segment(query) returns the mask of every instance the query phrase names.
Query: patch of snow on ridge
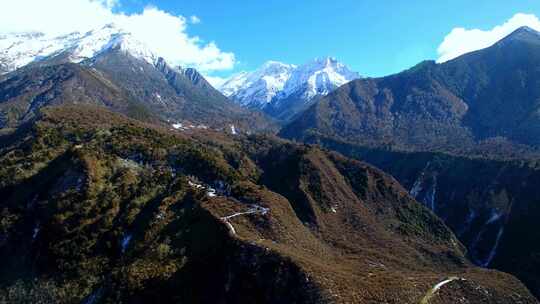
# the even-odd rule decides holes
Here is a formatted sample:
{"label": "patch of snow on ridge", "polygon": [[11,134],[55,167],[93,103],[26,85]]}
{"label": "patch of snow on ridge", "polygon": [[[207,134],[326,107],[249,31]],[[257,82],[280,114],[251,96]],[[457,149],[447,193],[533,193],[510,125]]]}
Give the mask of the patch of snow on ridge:
{"label": "patch of snow on ridge", "polygon": [[217,197],[217,193],[215,189],[210,187],[208,187],[207,190],[207,196],[211,198],[216,197]]}
{"label": "patch of snow on ridge", "polygon": [[171,125],[173,126],[172,127],[177,130],[183,130],[188,129],[181,123],[175,123]]}
{"label": "patch of snow on ridge", "polygon": [[196,189],[204,189],[205,187],[203,185],[199,184],[189,181],[188,180],[188,185]]}

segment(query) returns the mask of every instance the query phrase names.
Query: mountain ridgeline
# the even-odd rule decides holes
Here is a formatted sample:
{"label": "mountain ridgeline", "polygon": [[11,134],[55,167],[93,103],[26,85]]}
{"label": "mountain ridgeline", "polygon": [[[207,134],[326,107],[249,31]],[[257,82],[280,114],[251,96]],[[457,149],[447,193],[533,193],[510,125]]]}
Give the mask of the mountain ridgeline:
{"label": "mountain ridgeline", "polygon": [[[281,135],[287,138],[302,139],[312,136],[324,136],[359,144],[413,151],[443,151],[459,153],[467,153],[481,147],[499,146],[500,155],[507,155],[513,151],[526,148],[535,149],[540,146],[540,34],[528,28],[521,28],[489,48],[467,54],[446,63],[424,62],[411,69],[395,75],[381,78],[355,80],[341,87],[311,107],[281,131]],[[495,149],[485,148],[490,153],[496,153]]]}
{"label": "mountain ridgeline", "polygon": [[359,74],[351,71],[348,67],[333,58],[319,58],[300,66],[290,65],[273,61],[267,62],[259,69],[251,73],[244,72],[233,76],[219,87],[224,94],[239,104],[247,108],[260,110],[282,123],[286,123],[315,103],[319,98],[328,94],[335,89],[349,81],[360,78]]}
{"label": "mountain ridgeline", "polygon": [[[11,47],[1,60],[14,62],[1,83],[0,117],[1,127],[15,127],[33,117],[43,106],[67,103],[78,103],[100,105],[139,118],[145,118],[150,121],[160,120],[164,123],[185,121],[192,124],[201,124],[216,128],[224,128],[234,124],[240,130],[251,131],[272,130],[274,124],[262,114],[241,108],[211,86],[196,70],[170,66],[165,60],[147,49],[145,45],[134,39],[131,35],[111,25],[82,35],[75,33],[67,37],[60,37],[53,41],[45,40],[44,45],[57,44],[57,52],[47,53],[38,47],[30,52],[18,52],[17,47]],[[27,44],[27,36],[17,37],[16,46]],[[39,46],[41,41],[39,40],[34,43]]]}
{"label": "mountain ridgeline", "polygon": [[130,56],[119,50],[111,50],[111,51],[103,53],[84,63],[90,67],[99,70],[109,76],[113,83],[117,83],[137,97],[141,103],[150,103],[148,107],[165,119],[171,121],[189,121],[216,127],[234,124],[246,130],[262,130],[271,129],[271,124],[263,115],[241,108],[215,89],[194,69],[174,68],[168,65],[164,59],[158,58],[153,65]]}

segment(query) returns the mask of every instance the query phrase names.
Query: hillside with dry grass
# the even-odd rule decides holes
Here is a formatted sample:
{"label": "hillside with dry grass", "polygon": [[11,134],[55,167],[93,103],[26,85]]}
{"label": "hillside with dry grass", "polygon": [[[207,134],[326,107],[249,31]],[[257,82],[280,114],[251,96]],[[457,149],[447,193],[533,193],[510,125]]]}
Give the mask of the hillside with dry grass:
{"label": "hillside with dry grass", "polygon": [[0,140],[0,211],[2,215],[0,226],[0,300],[9,303],[144,303],[152,301],[173,303],[426,303],[537,303],[525,287],[511,275],[475,267],[466,257],[464,247],[439,218],[412,198],[395,179],[370,165],[312,147],[263,136],[231,136],[211,130],[174,131],[134,120],[98,107],[80,105],[46,108],[37,120]]}

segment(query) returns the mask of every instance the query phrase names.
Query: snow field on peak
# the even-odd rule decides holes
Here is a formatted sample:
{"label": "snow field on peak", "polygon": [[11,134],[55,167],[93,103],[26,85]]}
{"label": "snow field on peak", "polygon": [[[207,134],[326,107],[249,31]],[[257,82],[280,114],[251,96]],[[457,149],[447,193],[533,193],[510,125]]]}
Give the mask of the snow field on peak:
{"label": "snow field on peak", "polygon": [[68,54],[68,60],[77,63],[92,58],[109,49],[118,48],[137,58],[144,60],[150,64],[154,64],[158,57],[145,45],[141,42],[137,40],[129,33],[125,32],[113,25],[108,25],[102,28],[84,33],[75,32],[70,34],[53,37],[38,33],[21,33],[9,34],[0,36],[0,62],[6,62],[7,73],[33,62],[37,62],[50,57],[64,53]]}
{"label": "snow field on peak", "polygon": [[336,88],[352,80],[360,78],[359,74],[351,71],[344,65],[339,62],[334,58],[326,57],[328,58],[319,58],[300,66],[290,65],[274,61],[270,61],[254,72],[242,72],[231,77],[219,88],[224,94],[244,106],[263,108],[268,104],[282,100],[294,95],[301,97],[304,101],[308,101],[317,96],[326,95]]}

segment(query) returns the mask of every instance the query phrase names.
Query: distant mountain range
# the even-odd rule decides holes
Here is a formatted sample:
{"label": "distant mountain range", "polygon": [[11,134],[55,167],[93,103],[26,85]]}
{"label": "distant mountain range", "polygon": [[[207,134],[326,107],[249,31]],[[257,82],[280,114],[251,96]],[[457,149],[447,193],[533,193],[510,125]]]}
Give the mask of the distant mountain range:
{"label": "distant mountain range", "polygon": [[234,75],[218,88],[221,92],[244,107],[261,110],[279,120],[286,121],[307,108],[319,97],[326,95],[338,87],[352,80],[360,78],[359,74],[352,71],[334,58],[327,57],[316,59],[303,65],[299,66],[272,61],[267,62],[260,68],[252,72],[244,72]]}
{"label": "distant mountain range", "polygon": [[[489,48],[467,54],[443,64],[427,61],[399,74],[381,78],[355,80],[341,87],[314,105],[281,131],[284,137],[300,139],[312,136],[322,136],[357,143],[406,150],[429,150],[459,152],[494,145],[520,149],[524,146],[540,148],[540,33],[524,26]],[[508,150],[500,149],[503,154],[509,155]]]}
{"label": "distant mountain range", "polygon": [[182,121],[222,128],[236,125],[238,130],[272,129],[272,125],[263,115],[243,108],[230,100],[214,88],[194,69],[171,66],[161,57],[131,35],[131,34],[112,24],[86,33],[74,33],[58,37],[49,37],[39,33],[29,33],[6,35],[0,37],[0,69],[6,81],[0,83],[0,127],[13,127],[22,122],[33,117],[43,106],[65,103],[81,103],[102,105],[129,115],[146,116],[165,121],[177,122]]}

